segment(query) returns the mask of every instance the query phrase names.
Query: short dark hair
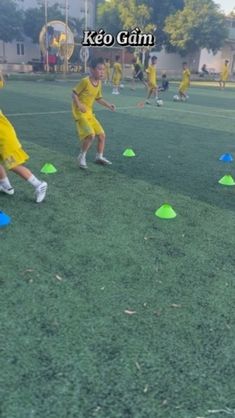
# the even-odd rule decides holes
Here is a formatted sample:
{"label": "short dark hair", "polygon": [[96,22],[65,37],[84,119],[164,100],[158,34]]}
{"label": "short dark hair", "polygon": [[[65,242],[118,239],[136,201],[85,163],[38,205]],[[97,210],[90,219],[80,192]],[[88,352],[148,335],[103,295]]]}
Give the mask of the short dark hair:
{"label": "short dark hair", "polygon": [[120,58],[120,56],[118,55],[116,55],[115,59],[117,62]]}
{"label": "short dark hair", "polygon": [[97,57],[99,58],[92,58],[89,63],[89,67],[93,69],[94,69],[100,64],[104,64],[104,59],[101,57]]}
{"label": "short dark hair", "polygon": [[151,59],[151,61],[157,60],[157,56],[152,56]]}
{"label": "short dark hair", "polygon": [[187,62],[186,61],[181,64],[183,65],[187,65]]}

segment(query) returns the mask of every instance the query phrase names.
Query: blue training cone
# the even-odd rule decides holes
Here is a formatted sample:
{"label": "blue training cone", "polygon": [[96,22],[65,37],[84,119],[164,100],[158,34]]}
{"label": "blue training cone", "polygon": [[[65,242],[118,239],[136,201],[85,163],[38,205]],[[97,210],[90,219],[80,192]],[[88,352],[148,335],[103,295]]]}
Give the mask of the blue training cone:
{"label": "blue training cone", "polygon": [[232,162],[233,160],[233,158],[231,154],[227,153],[226,153],[222,155],[221,155],[219,159],[220,161],[227,162]]}
{"label": "blue training cone", "polygon": [[2,227],[6,226],[11,223],[11,218],[3,212],[1,210],[0,212],[0,227]]}

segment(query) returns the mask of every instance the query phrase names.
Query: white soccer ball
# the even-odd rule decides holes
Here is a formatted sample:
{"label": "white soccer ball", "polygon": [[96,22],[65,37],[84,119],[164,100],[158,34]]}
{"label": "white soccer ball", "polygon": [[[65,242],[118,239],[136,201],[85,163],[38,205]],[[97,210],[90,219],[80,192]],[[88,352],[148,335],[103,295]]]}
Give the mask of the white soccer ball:
{"label": "white soccer ball", "polygon": [[178,95],[174,95],[173,97],[173,101],[180,101],[180,99]]}
{"label": "white soccer ball", "polygon": [[124,84],[120,84],[120,88],[123,89],[124,88]]}
{"label": "white soccer ball", "polygon": [[159,99],[156,101],[157,106],[160,106],[158,107],[163,106],[163,100]]}

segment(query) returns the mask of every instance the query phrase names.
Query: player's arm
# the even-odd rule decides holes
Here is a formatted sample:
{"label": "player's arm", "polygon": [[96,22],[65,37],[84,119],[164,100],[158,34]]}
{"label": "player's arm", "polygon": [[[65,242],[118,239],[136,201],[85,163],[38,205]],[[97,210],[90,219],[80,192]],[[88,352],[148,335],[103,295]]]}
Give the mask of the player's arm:
{"label": "player's arm", "polygon": [[96,101],[97,102],[101,105],[107,108],[112,111],[115,111],[115,105],[108,102],[101,97],[99,98],[97,98]]}
{"label": "player's arm", "polygon": [[84,104],[79,100],[79,96],[77,92],[74,89],[72,93],[72,98],[75,105],[82,113],[85,113],[86,112],[86,108]]}

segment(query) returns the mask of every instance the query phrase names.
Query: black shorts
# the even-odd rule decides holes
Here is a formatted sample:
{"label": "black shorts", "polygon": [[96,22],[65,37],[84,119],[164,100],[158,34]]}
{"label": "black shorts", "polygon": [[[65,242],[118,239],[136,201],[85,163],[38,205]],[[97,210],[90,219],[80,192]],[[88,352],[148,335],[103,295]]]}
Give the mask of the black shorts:
{"label": "black shorts", "polygon": [[135,74],[134,79],[142,81],[144,80],[144,77],[143,72],[141,72],[136,76]]}

